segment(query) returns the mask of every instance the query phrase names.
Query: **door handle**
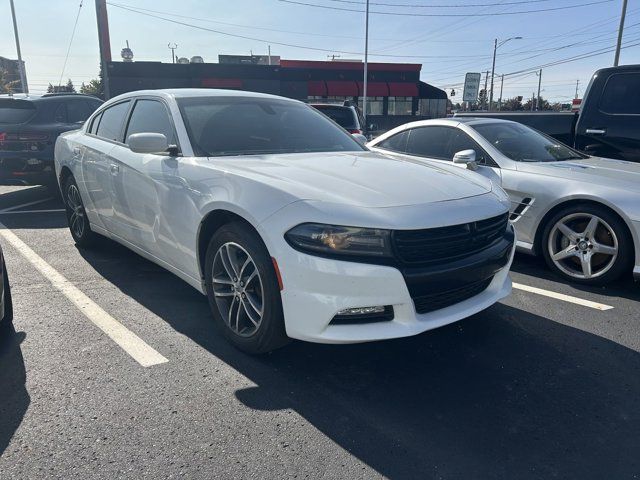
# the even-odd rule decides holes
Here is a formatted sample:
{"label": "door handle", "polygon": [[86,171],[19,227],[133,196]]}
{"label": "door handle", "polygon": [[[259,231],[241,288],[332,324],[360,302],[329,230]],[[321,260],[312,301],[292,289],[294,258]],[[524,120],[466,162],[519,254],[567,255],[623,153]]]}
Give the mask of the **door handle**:
{"label": "door handle", "polygon": [[116,164],[111,164],[110,167],[110,171],[112,175],[117,175],[119,172],[119,166]]}
{"label": "door handle", "polygon": [[587,128],[586,131],[587,134],[598,135],[605,135],[607,130],[603,129],[591,128]]}

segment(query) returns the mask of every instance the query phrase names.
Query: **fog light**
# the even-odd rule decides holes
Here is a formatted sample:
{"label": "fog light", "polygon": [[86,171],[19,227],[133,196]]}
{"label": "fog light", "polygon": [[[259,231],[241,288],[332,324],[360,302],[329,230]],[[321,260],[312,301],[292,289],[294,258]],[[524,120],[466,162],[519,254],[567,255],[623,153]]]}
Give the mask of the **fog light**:
{"label": "fog light", "polygon": [[390,321],[394,319],[394,311],[392,306],[388,305],[389,306],[375,306],[351,308],[341,310],[336,314],[331,323],[335,325],[339,324],[348,325]]}
{"label": "fog light", "polygon": [[351,308],[340,310],[336,315],[368,315],[378,313],[385,313],[385,306],[370,306],[366,307]]}

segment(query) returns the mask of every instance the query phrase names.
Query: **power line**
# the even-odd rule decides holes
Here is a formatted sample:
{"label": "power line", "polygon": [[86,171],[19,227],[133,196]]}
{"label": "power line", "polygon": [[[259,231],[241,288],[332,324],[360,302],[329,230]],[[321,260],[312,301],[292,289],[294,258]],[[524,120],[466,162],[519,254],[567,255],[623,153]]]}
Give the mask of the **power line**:
{"label": "power line", "polygon": [[[423,4],[399,4],[379,2],[370,2],[370,5],[378,6],[418,8],[453,8],[476,7],[496,6],[537,3],[548,2],[552,0],[521,0],[517,1],[513,1],[500,3],[460,4],[427,5]],[[363,5],[367,2],[352,0],[327,0],[335,3]]]}
{"label": "power line", "polygon": [[74,24],[71,37],[69,43],[65,57],[62,70],[59,81],[58,86],[61,86],[63,75],[64,77],[64,72],[69,57],[70,51],[75,34],[81,10],[83,4],[83,0],[80,0],[80,2]]}
{"label": "power line", "polygon": [[[577,4],[566,6],[510,12],[492,13],[476,13],[472,16],[486,16],[509,15],[514,15],[534,13],[554,11],[584,7],[598,4],[609,3],[614,0],[598,0],[587,3]],[[399,16],[422,17],[470,17],[469,13],[435,13],[431,14],[410,12],[411,13],[396,12],[370,11],[369,13],[376,15]],[[355,12],[364,14],[364,10],[315,4],[294,0],[277,0],[283,3],[333,10]]]}

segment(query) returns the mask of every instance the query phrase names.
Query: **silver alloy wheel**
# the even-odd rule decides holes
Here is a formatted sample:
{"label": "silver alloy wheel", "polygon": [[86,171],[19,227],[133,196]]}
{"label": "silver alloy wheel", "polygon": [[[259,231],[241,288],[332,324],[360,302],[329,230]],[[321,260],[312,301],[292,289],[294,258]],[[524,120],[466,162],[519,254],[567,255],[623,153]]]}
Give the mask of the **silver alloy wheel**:
{"label": "silver alloy wheel", "polygon": [[85,214],[78,188],[72,183],[67,190],[67,205],[70,211],[69,223],[70,227],[77,238],[81,238],[84,233],[85,227]]}
{"label": "silver alloy wheel", "polygon": [[574,278],[581,279],[592,279],[602,276],[612,268],[618,256],[618,239],[613,228],[601,218],[596,215],[585,213],[573,213],[562,218],[554,225],[550,232],[547,246],[549,255],[555,266],[564,273]]}
{"label": "silver alloy wheel", "polygon": [[236,334],[243,337],[250,337],[259,329],[264,313],[264,292],[262,280],[256,265],[249,253],[239,244],[232,242],[227,242],[220,247],[214,256],[212,278],[212,288],[219,311],[228,327]]}

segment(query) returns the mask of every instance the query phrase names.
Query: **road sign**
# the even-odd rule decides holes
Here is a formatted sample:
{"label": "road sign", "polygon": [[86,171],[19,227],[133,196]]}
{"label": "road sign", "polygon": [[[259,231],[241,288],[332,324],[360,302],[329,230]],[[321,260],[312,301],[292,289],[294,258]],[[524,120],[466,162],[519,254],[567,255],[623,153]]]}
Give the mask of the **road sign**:
{"label": "road sign", "polygon": [[481,73],[467,73],[465,77],[465,82],[463,92],[463,101],[468,102],[476,102],[478,98],[480,84],[481,78]]}

